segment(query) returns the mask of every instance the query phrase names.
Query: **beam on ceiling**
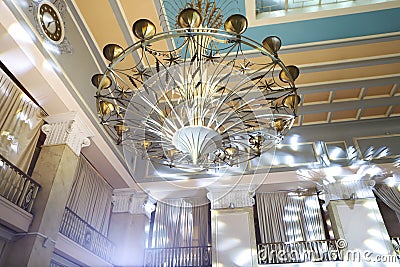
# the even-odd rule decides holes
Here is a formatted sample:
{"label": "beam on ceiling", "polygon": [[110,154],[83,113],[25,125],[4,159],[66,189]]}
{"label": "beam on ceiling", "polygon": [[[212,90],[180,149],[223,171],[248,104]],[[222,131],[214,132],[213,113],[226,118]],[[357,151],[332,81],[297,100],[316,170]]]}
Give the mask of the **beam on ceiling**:
{"label": "beam on ceiling", "polygon": [[306,94],[325,92],[358,88],[370,87],[377,86],[381,86],[400,83],[400,74],[395,75],[386,75],[370,77],[365,78],[365,77],[353,79],[340,80],[329,82],[316,83],[304,84],[296,84],[299,89],[299,93]]}
{"label": "beam on ceiling", "polygon": [[332,103],[321,104],[317,104],[306,106],[299,107],[298,114],[304,115],[305,114],[312,114],[328,112],[332,112],[344,110],[352,110],[362,108],[368,108],[384,106],[398,105],[400,102],[400,96],[392,96],[394,97],[379,98],[375,98],[360,100],[349,101]]}
{"label": "beam on ceiling", "polygon": [[376,66],[380,65],[396,63],[400,62],[400,53],[395,53],[397,54],[392,54],[376,56],[360,58],[355,58],[343,60],[326,62],[322,62],[309,64],[298,65],[297,67],[301,70],[301,73],[310,73],[328,71],[343,69],[347,69],[363,67],[368,66]]}
{"label": "beam on ceiling", "polygon": [[[129,24],[124,11],[122,5],[119,0],[109,0],[109,3],[114,13],[114,15],[120,27],[121,32],[122,32],[126,42],[129,46],[137,42],[137,41],[134,37],[131,30],[131,26]],[[140,62],[140,57],[139,52],[133,52],[132,55],[135,62]]]}

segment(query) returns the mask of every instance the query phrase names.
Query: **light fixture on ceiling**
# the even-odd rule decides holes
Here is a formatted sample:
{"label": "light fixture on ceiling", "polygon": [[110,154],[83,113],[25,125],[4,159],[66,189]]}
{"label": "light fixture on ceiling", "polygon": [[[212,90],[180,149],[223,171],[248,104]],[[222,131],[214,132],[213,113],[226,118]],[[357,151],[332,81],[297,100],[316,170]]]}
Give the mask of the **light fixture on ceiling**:
{"label": "light fixture on ceiling", "polygon": [[[295,80],[300,73],[296,66],[285,66],[278,56],[282,41],[276,36],[268,36],[261,44],[242,35],[246,31],[248,24],[247,19],[239,14],[232,15],[223,22],[222,13],[212,1],[202,1],[203,5],[187,4],[176,17],[177,29],[156,33],[156,26],[148,19],[140,19],[133,24],[133,33],[139,41],[125,49],[115,44],[110,44],[104,47],[103,54],[110,63],[103,74],[97,74],[92,77],[92,84],[97,87],[96,97],[98,113],[102,124],[118,144],[147,156],[152,162],[183,169],[208,169],[245,163],[259,156],[279,143],[292,127],[300,99],[296,92]],[[204,8],[207,3],[216,9],[211,13]],[[223,24],[224,30],[219,29]]]}

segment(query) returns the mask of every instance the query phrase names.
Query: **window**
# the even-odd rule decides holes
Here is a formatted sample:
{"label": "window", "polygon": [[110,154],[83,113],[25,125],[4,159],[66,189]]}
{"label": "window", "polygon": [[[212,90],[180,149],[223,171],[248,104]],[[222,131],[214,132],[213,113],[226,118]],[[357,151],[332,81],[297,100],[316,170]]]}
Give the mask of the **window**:
{"label": "window", "polygon": [[388,2],[391,0],[256,0],[256,14],[258,15],[263,13],[270,14],[291,11],[314,12],[314,11],[345,8],[356,6],[365,5],[383,2]]}

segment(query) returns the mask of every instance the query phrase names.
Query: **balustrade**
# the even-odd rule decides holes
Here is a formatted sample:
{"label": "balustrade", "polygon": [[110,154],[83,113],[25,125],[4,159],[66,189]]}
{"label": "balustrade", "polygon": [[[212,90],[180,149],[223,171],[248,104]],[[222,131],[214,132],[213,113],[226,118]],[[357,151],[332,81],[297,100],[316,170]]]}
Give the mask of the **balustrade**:
{"label": "balustrade", "polygon": [[40,188],[40,185],[31,178],[17,167],[7,160],[7,159],[0,155],[0,195],[30,213],[35,199]]}
{"label": "balustrade", "polygon": [[111,263],[115,246],[110,240],[95,229],[86,222],[71,210],[66,207],[63,216],[62,221],[59,232],[83,247],[87,249],[103,259]]}
{"label": "balustrade", "polygon": [[397,255],[397,257],[400,261],[400,237],[391,237],[391,241],[395,252]]}
{"label": "balustrade", "polygon": [[307,241],[271,243],[258,244],[258,260],[259,264],[295,263],[312,262],[335,261],[342,260],[342,249],[338,245],[336,240],[318,240],[316,241]]}
{"label": "balustrade", "polygon": [[211,246],[196,246],[194,247],[185,247],[163,248],[151,248],[146,250],[145,265],[147,267],[158,267],[162,266],[187,267],[206,267],[211,266]]}

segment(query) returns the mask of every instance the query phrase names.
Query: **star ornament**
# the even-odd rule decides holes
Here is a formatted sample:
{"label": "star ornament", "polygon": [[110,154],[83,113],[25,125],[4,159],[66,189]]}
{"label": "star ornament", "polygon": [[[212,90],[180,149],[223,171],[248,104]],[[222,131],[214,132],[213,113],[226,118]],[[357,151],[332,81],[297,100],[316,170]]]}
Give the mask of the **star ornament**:
{"label": "star ornament", "polygon": [[141,80],[143,81],[148,78],[150,77],[150,73],[149,75],[147,68],[142,68],[144,69],[137,68],[137,72],[133,75],[140,77]]}
{"label": "star ornament", "polygon": [[175,54],[170,53],[168,57],[163,59],[169,63],[169,66],[171,66],[175,64],[179,64],[181,60],[180,61],[180,56]]}
{"label": "star ornament", "polygon": [[240,63],[239,70],[240,72],[244,74],[250,71],[251,70],[250,66],[252,65],[251,62],[247,61],[247,62],[242,63],[244,64]]}
{"label": "star ornament", "polygon": [[206,58],[206,62],[208,62],[215,63],[219,58],[220,60],[220,56],[215,53],[213,54],[211,50],[208,55],[202,55]]}

